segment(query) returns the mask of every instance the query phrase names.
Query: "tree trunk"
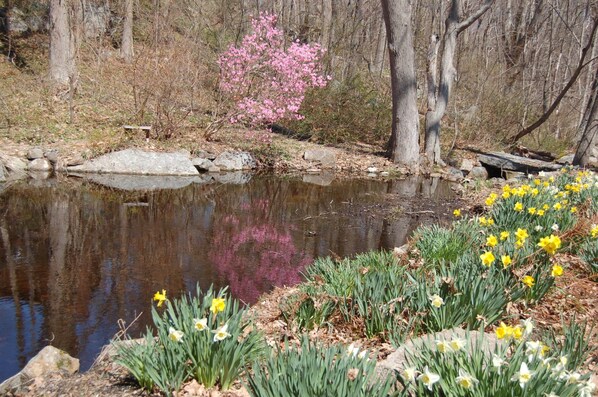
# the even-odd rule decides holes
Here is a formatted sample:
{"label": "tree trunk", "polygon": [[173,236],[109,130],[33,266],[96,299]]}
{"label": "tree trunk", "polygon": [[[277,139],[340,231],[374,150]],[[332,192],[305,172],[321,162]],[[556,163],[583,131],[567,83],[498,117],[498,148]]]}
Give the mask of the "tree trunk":
{"label": "tree trunk", "polygon": [[387,40],[386,37],[386,32],[383,21],[379,26],[376,44],[376,48],[373,61],[372,70],[374,72],[380,72],[384,69],[385,53]]}
{"label": "tree trunk", "polygon": [[443,164],[440,155],[440,133],[441,121],[446,111],[454,80],[456,79],[457,72],[453,63],[457,41],[457,36],[485,13],[490,7],[494,0],[486,0],[478,10],[462,21],[460,16],[461,12],[461,0],[452,0],[447,18],[445,24],[445,31],[443,39],[443,51],[441,60],[440,81],[440,86],[436,89],[435,84],[435,68],[436,58],[434,54],[433,59],[433,80],[436,97],[432,100],[428,99],[428,108],[425,120],[425,153],[430,162],[436,164]]}
{"label": "tree trunk", "polygon": [[391,75],[392,103],[393,112],[392,121],[392,131],[389,143],[390,158],[395,162],[413,168],[417,167],[419,163],[419,118],[417,104],[415,61],[415,55],[411,22],[412,6],[412,0],[382,0],[382,5],[387,34]]}
{"label": "tree trunk", "polygon": [[582,135],[573,160],[573,164],[583,167],[588,165],[594,148],[595,148],[598,141],[598,68],[596,68],[590,94],[584,114],[584,116],[579,126],[579,133]]}
{"label": "tree trunk", "polygon": [[322,0],[322,26],[321,43],[322,47],[327,49],[330,45],[331,40],[332,24],[332,0]]}
{"label": "tree trunk", "polygon": [[121,54],[126,63],[131,63],[134,55],[133,44],[133,0],[124,0],[124,9],[125,13],[124,18],[123,32],[121,46]]}
{"label": "tree trunk", "polygon": [[77,71],[76,64],[76,30],[74,27],[73,15],[70,7],[69,0],[51,0],[50,5],[50,57],[49,61],[50,77],[55,84],[64,86],[69,84],[69,81],[76,80]]}

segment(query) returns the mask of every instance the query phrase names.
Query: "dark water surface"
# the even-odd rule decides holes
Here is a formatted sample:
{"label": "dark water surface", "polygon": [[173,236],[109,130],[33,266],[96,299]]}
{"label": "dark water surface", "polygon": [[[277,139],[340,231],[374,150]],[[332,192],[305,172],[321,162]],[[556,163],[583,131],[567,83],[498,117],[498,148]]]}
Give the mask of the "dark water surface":
{"label": "dark water surface", "polygon": [[[248,303],[254,303],[259,295],[277,286],[294,284],[300,281],[300,271],[317,257],[335,254],[343,257],[372,249],[389,248],[402,244],[418,224],[418,220],[404,210],[414,201],[443,202],[451,195],[449,185],[440,181],[398,180],[385,182],[373,180],[334,181],[326,187],[296,179],[259,176],[244,184],[194,183],[179,189],[129,192],[72,179],[23,182],[0,193],[0,355],[0,381],[13,375],[45,345],[51,344],[81,359],[82,371],[89,367],[100,350],[118,330],[117,320],[122,319],[128,324],[139,314],[144,312],[128,331],[136,337],[150,321],[149,310],[153,293],[165,288],[171,298],[194,288],[197,282],[203,287],[229,285],[233,295]],[[390,198],[401,197],[403,211],[389,220],[380,216],[380,207]]]}

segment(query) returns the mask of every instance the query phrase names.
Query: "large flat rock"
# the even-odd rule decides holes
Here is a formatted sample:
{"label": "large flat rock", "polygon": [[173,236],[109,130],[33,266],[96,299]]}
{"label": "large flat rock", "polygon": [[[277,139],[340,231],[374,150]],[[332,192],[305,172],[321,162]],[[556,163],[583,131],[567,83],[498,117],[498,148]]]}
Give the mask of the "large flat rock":
{"label": "large flat rock", "polygon": [[168,175],[191,176],[199,175],[199,171],[193,165],[188,155],[179,152],[173,153],[167,153],[147,152],[137,149],[127,149],[120,151],[106,154],[80,165],[68,167],[67,171],[72,172],[105,173],[140,175]]}
{"label": "large flat rock", "polygon": [[488,152],[490,153],[479,154],[478,157],[479,162],[483,165],[493,167],[505,171],[514,171],[527,173],[543,171],[551,171],[560,169],[562,166],[558,164],[528,158],[514,155],[502,152]]}

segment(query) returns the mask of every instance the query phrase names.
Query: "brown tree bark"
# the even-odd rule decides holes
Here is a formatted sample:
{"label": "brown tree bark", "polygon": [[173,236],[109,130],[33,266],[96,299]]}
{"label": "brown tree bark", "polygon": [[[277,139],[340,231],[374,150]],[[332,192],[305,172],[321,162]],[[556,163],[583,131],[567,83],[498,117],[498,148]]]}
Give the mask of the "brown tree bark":
{"label": "brown tree bark", "polygon": [[417,104],[415,61],[415,54],[411,21],[413,0],[382,0],[382,6],[387,34],[391,76],[392,102],[392,130],[389,142],[389,150],[390,158],[395,162],[415,169],[419,164],[419,118]]}
{"label": "brown tree bark", "polygon": [[50,53],[49,60],[50,78],[55,85],[64,86],[68,85],[77,79],[76,54],[76,35],[75,16],[69,0],[50,0]]}
{"label": "brown tree bark", "polygon": [[596,68],[592,84],[589,98],[585,109],[584,116],[579,126],[579,132],[581,136],[572,164],[584,167],[590,163],[590,158],[598,141],[598,68]]}
{"label": "brown tree bark", "polygon": [[133,41],[133,0],[124,0],[124,19],[123,32],[121,44],[121,54],[123,58],[126,63],[131,63],[133,59],[134,54]]}

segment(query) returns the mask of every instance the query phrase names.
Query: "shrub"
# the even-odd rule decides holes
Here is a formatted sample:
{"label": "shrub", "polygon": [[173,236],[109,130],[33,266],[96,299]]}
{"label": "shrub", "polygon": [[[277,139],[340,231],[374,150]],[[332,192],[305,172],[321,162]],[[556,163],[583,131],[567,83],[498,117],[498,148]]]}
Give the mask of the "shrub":
{"label": "shrub", "polygon": [[360,353],[341,346],[333,346],[326,349],[311,342],[304,336],[301,341],[301,347],[297,349],[286,346],[268,359],[264,365],[255,365],[248,378],[249,393],[254,397],[317,397],[321,396],[352,397],[385,397],[391,395],[394,381],[393,377],[379,378],[376,372],[376,361],[367,358],[367,351]]}

